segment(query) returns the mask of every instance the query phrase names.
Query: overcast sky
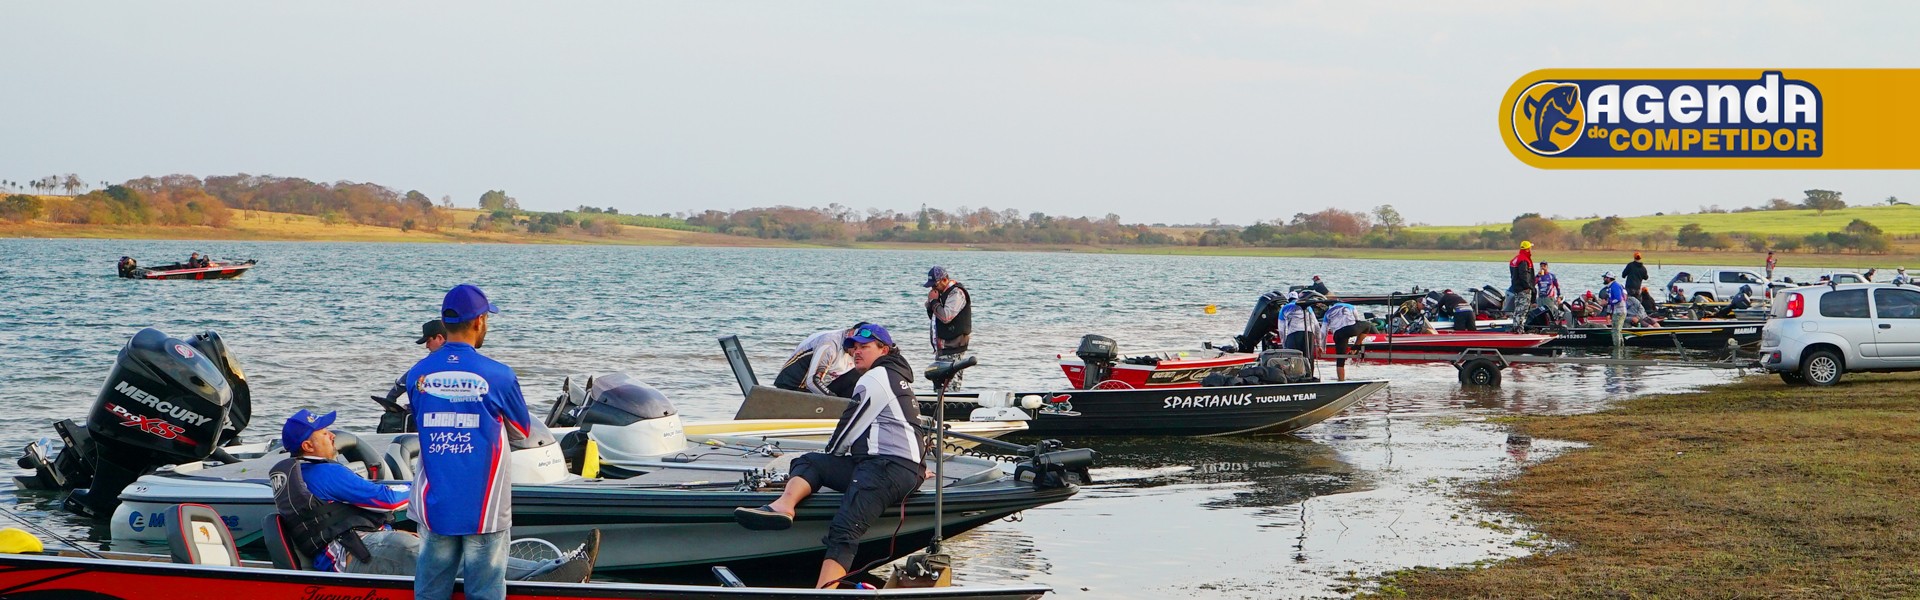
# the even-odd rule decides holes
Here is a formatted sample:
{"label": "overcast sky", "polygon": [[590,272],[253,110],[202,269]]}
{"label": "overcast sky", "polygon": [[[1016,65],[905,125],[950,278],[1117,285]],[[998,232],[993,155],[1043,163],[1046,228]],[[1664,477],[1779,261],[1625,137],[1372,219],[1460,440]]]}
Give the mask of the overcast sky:
{"label": "overcast sky", "polygon": [[530,210],[602,205],[643,213],[838,203],[858,208],[979,207],[1090,216],[1118,213],[1128,222],[1252,222],[1333,207],[1361,210],[1392,203],[1412,220],[1446,225],[1505,220],[1520,212],[1632,215],[1708,205],[1744,206],[1818,187],[1841,190],[1854,203],[1920,198],[1920,176],[1911,171],[1542,171],[1521,164],[1502,145],[1495,119],[1506,86],[1533,69],[1584,67],[1920,67],[1920,4],[1909,2],[1130,2],[260,2],[5,2],[0,8],[0,178],[18,180],[71,171],[93,182],[181,172],[199,175],[245,173],[373,182],[472,205],[485,189],[505,189]]}

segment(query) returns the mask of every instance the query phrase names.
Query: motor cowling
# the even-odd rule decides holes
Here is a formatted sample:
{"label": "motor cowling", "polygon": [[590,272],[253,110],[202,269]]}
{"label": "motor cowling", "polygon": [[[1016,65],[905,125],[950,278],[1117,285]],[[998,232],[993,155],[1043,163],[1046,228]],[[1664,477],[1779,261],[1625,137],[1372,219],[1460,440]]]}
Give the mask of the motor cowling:
{"label": "motor cowling", "polygon": [[1089,389],[1108,378],[1114,363],[1118,360],[1117,342],[1111,338],[1095,334],[1088,334],[1083,336],[1074,354],[1083,361],[1082,388]]}
{"label": "motor cowling", "polygon": [[682,451],[687,447],[681,418],[674,406],[663,393],[621,372],[596,376],[587,387],[587,400],[578,413],[578,424],[598,445],[602,462],[615,463]]}
{"label": "motor cowling", "polygon": [[1290,301],[1286,293],[1276,290],[1262,295],[1257,300],[1242,333],[1234,338],[1238,352],[1253,352],[1262,347],[1262,343],[1271,339],[1272,334],[1278,330],[1278,317],[1279,309]]}
{"label": "motor cowling", "polygon": [[219,371],[232,390],[231,401],[228,406],[226,426],[217,445],[223,446],[234,440],[249,425],[251,415],[250,388],[239,362],[230,351],[218,333],[208,331],[191,337],[187,343],[210,360]]}
{"label": "motor cowling", "polygon": [[215,363],[191,344],[150,328],[137,332],[120,353],[85,421],[93,455],[81,457],[93,467],[92,488],[69,495],[66,507],[82,514],[108,515],[118,503],[118,493],[133,480],[159,466],[202,460],[213,454],[228,427],[234,387]]}

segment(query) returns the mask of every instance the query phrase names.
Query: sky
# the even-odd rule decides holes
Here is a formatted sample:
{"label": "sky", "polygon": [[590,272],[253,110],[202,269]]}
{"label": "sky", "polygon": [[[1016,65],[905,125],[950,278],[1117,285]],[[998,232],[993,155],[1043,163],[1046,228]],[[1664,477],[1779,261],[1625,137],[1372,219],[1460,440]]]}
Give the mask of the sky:
{"label": "sky", "polygon": [[0,12],[0,179],[26,180],[57,173],[115,182],[147,175],[248,173],[376,183],[472,206],[486,189],[503,189],[531,210],[591,205],[652,214],[779,205],[892,209],[983,207],[1151,223],[1250,223],[1333,207],[1357,211],[1391,203],[1413,223],[1503,223],[1520,212],[1581,216],[1748,206],[1815,188],[1840,190],[1855,204],[1920,197],[1920,174],[1910,171],[1547,171],[1525,166],[1503,147],[1497,122],[1501,96],[1518,77],[1541,68],[1920,68],[1920,4],[1905,2],[1530,1],[1326,2],[268,2],[5,2]]}

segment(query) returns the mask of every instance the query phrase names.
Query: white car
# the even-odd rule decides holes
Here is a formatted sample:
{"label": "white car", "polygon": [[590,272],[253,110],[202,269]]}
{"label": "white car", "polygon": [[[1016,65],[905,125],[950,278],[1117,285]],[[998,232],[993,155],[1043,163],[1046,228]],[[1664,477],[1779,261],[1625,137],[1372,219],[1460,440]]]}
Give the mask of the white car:
{"label": "white car", "polygon": [[1893,371],[1920,370],[1920,288],[1887,284],[1866,283],[1801,287],[1776,292],[1769,319],[1762,329],[1761,364],[1765,370],[1778,373],[1788,384],[1833,385],[1848,371]]}

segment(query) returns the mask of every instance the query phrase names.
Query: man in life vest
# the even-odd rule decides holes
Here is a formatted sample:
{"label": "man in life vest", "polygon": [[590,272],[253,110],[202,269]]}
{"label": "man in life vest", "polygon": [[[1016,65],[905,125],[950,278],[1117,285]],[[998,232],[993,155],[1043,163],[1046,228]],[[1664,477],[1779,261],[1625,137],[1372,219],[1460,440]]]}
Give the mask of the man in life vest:
{"label": "man in life vest", "polygon": [[[313,557],[313,564],[303,566],[317,571],[413,576],[422,544],[416,533],[391,529],[392,513],[410,506],[410,485],[406,483],[375,484],[337,461],[336,435],[327,429],[336,419],[336,412],[318,416],[303,408],[288,419],[282,427],[282,442],[292,456],[270,468],[269,477],[287,541],[299,554]],[[536,578],[551,581],[585,581],[591,572],[591,555],[597,553],[597,531],[575,555],[547,561],[510,561],[509,576],[518,579]],[[578,557],[586,561],[559,572],[559,567]]]}
{"label": "man in life vest", "polygon": [[[923,287],[929,288],[926,305],[931,327],[931,341],[935,355],[934,362],[960,362],[966,354],[970,341],[972,314],[971,294],[958,282],[952,279],[949,272],[943,266],[933,266],[928,273],[928,278]],[[949,389],[959,388],[960,376],[955,376],[948,384]]]}

